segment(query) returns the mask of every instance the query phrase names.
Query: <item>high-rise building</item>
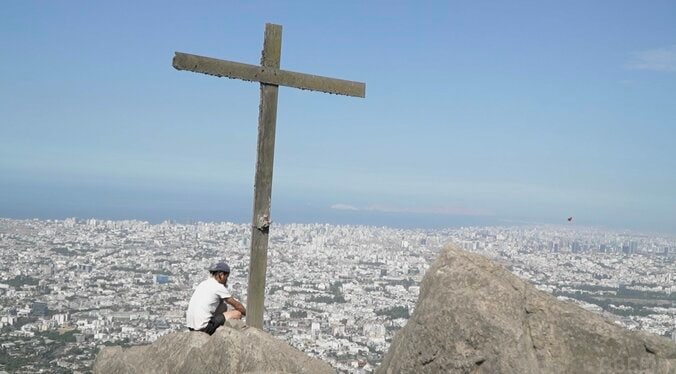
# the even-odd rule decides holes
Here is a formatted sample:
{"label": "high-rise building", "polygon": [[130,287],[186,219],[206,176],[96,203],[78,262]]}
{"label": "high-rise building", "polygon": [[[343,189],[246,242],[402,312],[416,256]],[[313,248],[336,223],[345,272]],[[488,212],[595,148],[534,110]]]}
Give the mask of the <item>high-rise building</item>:
{"label": "high-rise building", "polygon": [[169,277],[168,275],[160,274],[155,274],[154,277],[154,282],[157,284],[167,284],[169,281]]}

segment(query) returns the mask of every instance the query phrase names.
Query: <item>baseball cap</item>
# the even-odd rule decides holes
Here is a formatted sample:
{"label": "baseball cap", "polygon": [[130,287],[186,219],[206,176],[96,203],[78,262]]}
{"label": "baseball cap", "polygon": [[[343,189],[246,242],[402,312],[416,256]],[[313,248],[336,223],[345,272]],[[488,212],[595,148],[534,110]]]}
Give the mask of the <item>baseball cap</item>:
{"label": "baseball cap", "polygon": [[214,264],[207,270],[212,271],[218,271],[228,273],[230,273],[230,268],[228,264],[224,262],[221,261]]}

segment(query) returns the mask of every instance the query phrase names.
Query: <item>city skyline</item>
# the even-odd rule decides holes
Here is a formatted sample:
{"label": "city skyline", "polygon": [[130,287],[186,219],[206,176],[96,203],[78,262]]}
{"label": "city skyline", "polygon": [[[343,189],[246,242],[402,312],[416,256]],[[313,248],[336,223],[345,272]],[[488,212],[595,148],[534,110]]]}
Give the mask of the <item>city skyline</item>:
{"label": "city skyline", "polygon": [[[443,260],[446,243],[490,259],[562,302],[571,302],[603,316],[610,322],[631,330],[640,330],[676,340],[676,285],[673,281],[676,237],[551,226],[480,227],[430,230],[323,224],[277,224],[271,235],[265,303],[265,331],[310,355],[326,361],[340,372],[367,373],[379,365],[393,338],[424,300],[425,279],[434,278],[433,264]],[[137,221],[70,220],[0,220],[0,369],[32,371],[68,372],[90,370],[96,353],[105,345],[144,345],[173,332],[185,331],[185,312],[193,289],[209,275],[206,270],[216,258],[225,258],[232,270],[228,286],[239,300],[247,300],[250,225],[233,223],[153,224]],[[477,294],[495,286],[471,282],[461,286]],[[499,292],[495,303],[503,301]],[[476,308],[477,315],[487,311]]]}
{"label": "city skyline", "polygon": [[0,136],[0,218],[81,218],[249,222],[251,218],[259,91],[256,84],[178,72],[170,64],[175,50],[257,65],[266,22],[284,25],[281,69],[367,82],[366,100],[280,88],[272,204],[272,221],[383,225],[399,227],[450,227],[520,222],[565,224],[570,215],[574,225],[676,234],[676,149],[672,146],[676,109],[672,104],[676,82],[676,4],[666,3],[599,2],[591,4],[582,1],[564,4],[499,4],[348,2],[337,4],[249,2],[245,4],[206,3],[199,7],[158,2],[129,5],[70,2],[66,4],[12,3],[0,18],[0,42],[11,54],[0,73],[0,110],[4,113]]}

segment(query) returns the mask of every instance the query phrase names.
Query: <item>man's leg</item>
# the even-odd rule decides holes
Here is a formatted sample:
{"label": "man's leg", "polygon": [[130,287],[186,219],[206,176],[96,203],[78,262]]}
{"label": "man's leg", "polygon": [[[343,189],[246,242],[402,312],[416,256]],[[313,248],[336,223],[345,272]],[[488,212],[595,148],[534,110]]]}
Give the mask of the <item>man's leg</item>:
{"label": "man's leg", "polygon": [[214,313],[214,315],[224,314],[228,309],[228,304],[223,300],[222,299],[219,305],[216,309]]}
{"label": "man's leg", "polygon": [[214,315],[217,315],[222,314],[225,318],[225,320],[236,319],[241,319],[242,317],[242,313],[236,310],[232,310],[228,311],[228,305],[223,299],[215,311]]}
{"label": "man's leg", "polygon": [[217,314],[212,317],[205,328],[204,327],[201,331],[205,332],[210,335],[211,335],[215,332],[217,328],[223,325],[225,321],[224,315],[220,314]]}
{"label": "man's leg", "polygon": [[225,320],[237,319],[241,319],[242,317],[242,313],[236,310],[229,310],[231,311],[224,312],[223,315],[225,318]]}

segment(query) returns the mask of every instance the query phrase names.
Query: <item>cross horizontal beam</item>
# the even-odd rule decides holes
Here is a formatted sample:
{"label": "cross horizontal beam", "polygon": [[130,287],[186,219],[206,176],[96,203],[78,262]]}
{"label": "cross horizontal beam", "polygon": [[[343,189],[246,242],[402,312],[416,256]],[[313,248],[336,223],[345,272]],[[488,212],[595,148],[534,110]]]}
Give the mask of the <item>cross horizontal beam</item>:
{"label": "cross horizontal beam", "polygon": [[280,86],[287,86],[308,90],[365,98],[365,84],[363,83],[282,70],[263,66],[246,64],[178,52],[176,52],[173,61],[173,67],[177,69],[201,73],[214,76],[245,80]]}

